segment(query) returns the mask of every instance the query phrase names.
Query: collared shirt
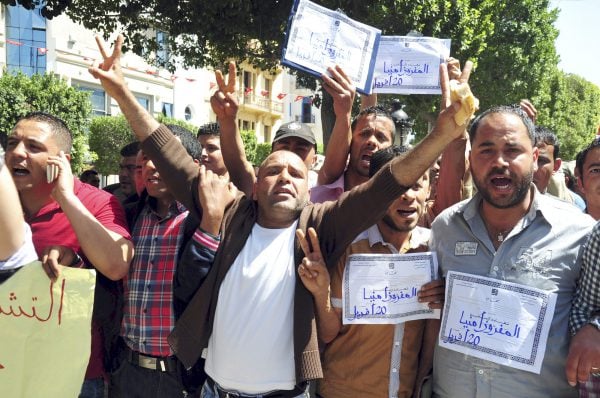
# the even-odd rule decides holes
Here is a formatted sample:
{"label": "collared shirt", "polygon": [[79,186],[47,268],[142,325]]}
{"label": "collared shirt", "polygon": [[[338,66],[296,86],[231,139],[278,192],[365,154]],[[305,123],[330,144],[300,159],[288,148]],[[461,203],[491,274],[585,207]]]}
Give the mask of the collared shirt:
{"label": "collared shirt", "polygon": [[573,307],[570,318],[570,325],[571,333],[574,334],[587,323],[592,322],[595,326],[600,328],[600,221],[594,227],[588,241],[583,253],[583,261],[580,280],[578,285]]}
{"label": "collared shirt", "polygon": [[321,185],[316,186],[311,188],[310,192],[310,196],[311,202],[316,203],[322,203],[328,201],[336,200],[344,193],[345,183],[345,178],[344,180],[345,173],[342,173],[340,177],[335,181],[329,184]]}
{"label": "collared shirt", "polygon": [[173,301],[173,280],[178,258],[178,250],[182,242],[184,230],[183,225],[189,212],[180,203],[175,202],[170,205],[167,215],[162,219],[147,203],[140,214],[132,231],[135,253],[124,286],[125,302],[121,333],[131,350],[154,356],[168,356],[173,354],[166,339],[174,326],[175,320]]}
{"label": "collared shirt", "polygon": [[[437,346],[434,358],[434,395],[442,397],[577,397],[577,390],[568,385],[564,372],[569,340],[567,322],[580,270],[583,247],[594,223],[593,219],[574,209],[571,205],[541,194],[532,186],[533,199],[529,210],[513,229],[496,251],[489,237],[479,211],[482,198],[480,194],[468,201],[459,203],[440,214],[432,225],[431,249],[437,252],[439,262],[443,275],[451,270],[490,277],[534,287],[556,293],[557,299],[540,374],[523,371],[476,358]],[[472,250],[459,250],[468,243]]]}
{"label": "collared shirt", "polygon": [[[416,320],[394,325],[343,325],[335,339],[327,345],[323,357],[324,377],[319,386],[319,393],[327,398],[358,396],[381,397],[411,397],[415,386],[423,337],[426,320]],[[331,278],[331,299],[333,307],[342,308],[342,279],[348,256],[357,253],[366,253],[397,254],[398,250],[391,244],[384,241],[376,224],[358,236],[349,247],[333,272]],[[411,232],[408,253],[426,251],[430,233],[428,229],[417,227]]]}

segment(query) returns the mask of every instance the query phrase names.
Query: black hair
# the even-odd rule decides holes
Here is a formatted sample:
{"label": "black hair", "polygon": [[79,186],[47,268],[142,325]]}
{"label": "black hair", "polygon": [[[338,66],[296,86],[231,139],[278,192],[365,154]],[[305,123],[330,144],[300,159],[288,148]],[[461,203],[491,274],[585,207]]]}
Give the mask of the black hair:
{"label": "black hair", "polygon": [[588,154],[591,150],[595,148],[600,147],[600,137],[596,137],[588,146],[579,152],[576,156],[576,164],[575,169],[578,175],[582,182],[584,177],[583,168]]}
{"label": "black hair", "polygon": [[[377,105],[378,106],[372,106],[364,109],[357,114],[352,121],[351,126],[351,130],[353,133],[359,120],[364,116],[371,115],[375,115],[375,117],[384,117],[389,119],[393,124],[393,120],[389,111],[382,107]],[[392,134],[393,136],[393,131]]]}
{"label": "black hair", "polygon": [[41,111],[36,111],[28,113],[17,121],[17,125],[21,120],[30,120],[45,123],[49,126],[53,137],[59,149],[66,153],[71,153],[72,143],[72,134],[67,125],[62,119],[49,113]]}
{"label": "black hair", "polygon": [[475,119],[469,127],[469,138],[471,143],[473,143],[478,128],[482,120],[486,117],[492,114],[510,114],[515,115],[521,119],[527,130],[527,132],[532,144],[535,142],[534,133],[535,127],[532,121],[526,113],[521,109],[519,105],[503,105],[490,108],[479,115]]}
{"label": "black hair", "polygon": [[197,133],[197,137],[204,136],[220,136],[220,128],[219,124],[215,122],[216,123],[208,123],[203,125],[199,128]]}
{"label": "black hair", "polygon": [[181,126],[172,124],[166,124],[166,128],[167,126],[175,136],[179,138],[182,144],[190,156],[195,160],[199,160],[201,156],[201,152],[202,150],[200,145],[193,133],[187,129]]}
{"label": "black hair", "polygon": [[136,156],[139,150],[139,143],[138,141],[134,141],[122,147],[120,151],[120,155],[123,157],[129,157]]}
{"label": "black hair", "polygon": [[552,145],[554,149],[553,154],[554,159],[558,159],[560,151],[560,144],[559,140],[557,136],[553,131],[546,127],[542,126],[535,126],[535,131],[534,135],[535,139],[535,147],[541,144]]}
{"label": "black hair", "polygon": [[371,158],[369,170],[369,177],[371,177],[377,173],[383,166],[396,157],[404,154],[408,152],[411,148],[407,146],[392,145],[392,146],[379,150],[374,153]]}

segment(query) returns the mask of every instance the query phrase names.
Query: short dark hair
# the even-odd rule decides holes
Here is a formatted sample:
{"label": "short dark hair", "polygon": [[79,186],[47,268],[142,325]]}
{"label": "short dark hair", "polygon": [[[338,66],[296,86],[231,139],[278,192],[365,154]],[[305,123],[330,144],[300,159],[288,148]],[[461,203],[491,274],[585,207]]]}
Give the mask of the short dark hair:
{"label": "short dark hair", "polygon": [[166,128],[167,126],[175,136],[179,138],[182,144],[190,156],[195,160],[199,160],[201,156],[201,152],[202,150],[200,145],[193,133],[187,129],[181,126],[173,124],[166,124]]}
{"label": "short dark hair", "polygon": [[129,157],[136,156],[139,150],[139,143],[138,141],[134,141],[122,147],[120,151],[120,155],[123,157]]}
{"label": "short dark hair", "polygon": [[204,136],[220,136],[220,128],[219,124],[215,122],[216,123],[208,123],[203,125],[199,127],[197,134],[197,137]]}
{"label": "short dark hair", "polygon": [[[372,106],[364,109],[357,114],[352,121],[351,126],[351,130],[353,133],[358,122],[363,116],[374,115],[377,117],[384,117],[388,119],[393,122],[390,112],[381,106],[377,105],[376,106]],[[393,131],[392,134],[393,136]]]}
{"label": "short dark hair", "polygon": [[19,119],[18,118],[17,124],[23,120],[30,120],[45,123],[49,126],[56,143],[59,149],[66,153],[71,153],[72,143],[72,134],[67,125],[62,119],[49,113],[41,111],[35,111],[27,114]]}
{"label": "short dark hair", "polygon": [[583,169],[588,153],[592,150],[600,146],[600,137],[596,137],[588,146],[579,152],[576,156],[576,162],[575,169],[583,183]]}
{"label": "short dark hair", "polygon": [[560,144],[559,140],[557,136],[553,131],[546,127],[542,126],[535,126],[535,130],[534,134],[535,140],[535,146],[542,144],[548,145],[552,145],[554,149],[553,150],[553,156],[555,160],[559,157],[560,149]]}
{"label": "short dark hair", "polygon": [[381,149],[375,152],[372,156],[370,162],[369,173],[369,177],[374,176],[383,166],[396,157],[404,154],[408,152],[411,148],[407,146],[392,145],[392,146]]}
{"label": "short dark hair", "polygon": [[469,138],[471,143],[474,141],[477,130],[482,120],[486,117],[492,114],[511,114],[520,118],[527,130],[527,133],[533,145],[535,141],[534,134],[535,127],[532,121],[519,105],[503,105],[492,107],[478,115],[469,127]]}

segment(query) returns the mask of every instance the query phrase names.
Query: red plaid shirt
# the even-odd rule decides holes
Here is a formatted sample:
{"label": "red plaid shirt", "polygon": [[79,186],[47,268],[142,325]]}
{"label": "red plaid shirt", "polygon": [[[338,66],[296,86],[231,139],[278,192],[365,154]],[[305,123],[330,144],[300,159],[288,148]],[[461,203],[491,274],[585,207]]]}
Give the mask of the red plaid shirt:
{"label": "red plaid shirt", "polygon": [[169,356],[173,354],[166,339],[174,327],[175,320],[173,306],[173,280],[177,262],[178,249],[182,243],[184,231],[183,225],[188,212],[181,204],[175,203],[170,206],[167,217],[160,218],[147,204],[139,215],[132,232],[135,252],[125,284],[125,304],[121,333],[130,349],[149,355],[158,356]]}

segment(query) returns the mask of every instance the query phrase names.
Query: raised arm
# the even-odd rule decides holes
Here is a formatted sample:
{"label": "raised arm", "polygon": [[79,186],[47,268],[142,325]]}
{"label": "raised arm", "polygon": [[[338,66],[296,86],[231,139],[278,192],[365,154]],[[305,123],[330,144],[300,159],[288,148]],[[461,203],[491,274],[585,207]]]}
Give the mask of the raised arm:
{"label": "raised arm", "polygon": [[[447,208],[462,200],[463,179],[467,168],[467,154],[466,154],[468,142],[467,125],[464,125],[463,134],[451,142],[443,152],[437,189],[437,193],[432,210],[435,217]],[[463,70],[461,72],[459,61],[453,58],[449,58],[447,64],[447,69],[450,80],[457,80],[462,83],[468,83],[469,78],[472,70],[473,62],[467,61]]]}
{"label": "raised arm", "polygon": [[191,238],[187,243],[179,261],[176,272],[174,292],[176,297],[183,302],[188,303],[196,292],[211,268],[217,250],[220,243],[220,229],[225,209],[234,199],[237,193],[237,189],[225,177],[219,176],[206,169],[204,166],[200,166],[199,174],[198,193],[202,207],[202,220]]}
{"label": "raised arm", "polygon": [[229,66],[227,84],[222,73],[219,69],[215,73],[218,89],[211,98],[211,106],[217,117],[221,132],[220,136],[222,156],[226,167],[229,173],[230,179],[238,188],[248,196],[251,195],[255,179],[254,168],[247,160],[242,139],[238,128],[237,121],[238,103],[235,92],[236,82],[236,64],[230,61]]}
{"label": "raised arm", "polygon": [[[439,156],[450,142],[463,135],[464,125],[457,125],[454,116],[462,106],[459,100],[452,104],[450,97],[450,89],[446,64],[441,64],[440,69],[442,92],[442,109],[439,114],[435,127],[425,138],[403,157],[398,157],[393,160],[368,181],[359,185],[347,192],[336,202],[327,202],[317,209],[323,214],[317,230],[321,240],[321,248],[328,265],[337,261],[344,249],[356,235],[372,225],[384,215],[387,209],[395,199],[401,195],[419,179]],[[354,220],[351,224],[346,220]],[[355,217],[358,213],[362,217]],[[366,207],[369,211],[365,212]]]}
{"label": "raised arm", "polygon": [[318,185],[323,185],[331,183],[338,179],[344,172],[346,165],[352,137],[351,124],[351,113],[356,91],[354,86],[341,67],[335,65],[335,68],[327,68],[330,75],[322,74],[322,87],[332,96],[334,105],[333,106],[336,119],[329,142],[328,143],[324,162],[318,174]]}
{"label": "raised arm", "polygon": [[[118,202],[114,197],[103,206],[102,214],[92,214],[79,199],[74,192],[73,187],[74,181],[68,159],[62,150],[58,156],[48,156],[48,164],[57,166],[59,171],[52,193],[53,197],[57,202],[67,217],[75,233],[85,255],[98,271],[110,279],[115,280],[123,278],[129,270],[129,264],[133,256],[133,245],[129,238],[129,234],[125,228],[125,217],[123,211]],[[121,233],[111,230],[102,223],[103,220],[113,223],[120,219],[123,223]],[[44,265],[57,269],[57,263]]]}
{"label": "raised arm", "polygon": [[102,62],[95,61],[92,67],[89,68],[89,72],[97,79],[99,79],[103,87],[108,95],[116,100],[121,110],[126,118],[139,141],[144,141],[152,132],[158,128],[159,124],[136,99],[134,95],[128,88],[123,75],[121,67],[121,50],[124,38],[120,34],[115,41],[112,53],[109,56],[104,42],[99,36],[96,36],[96,41],[102,57]]}
{"label": "raised arm", "polygon": [[302,230],[298,229],[296,235],[301,247],[305,254],[302,262],[298,267],[298,273],[305,287],[310,291],[313,296],[319,338],[324,342],[328,343],[334,339],[338,334],[341,328],[341,313],[334,308],[331,303],[330,275],[327,269],[319,247],[319,242],[316,231],[312,228],[309,228],[307,237]]}

